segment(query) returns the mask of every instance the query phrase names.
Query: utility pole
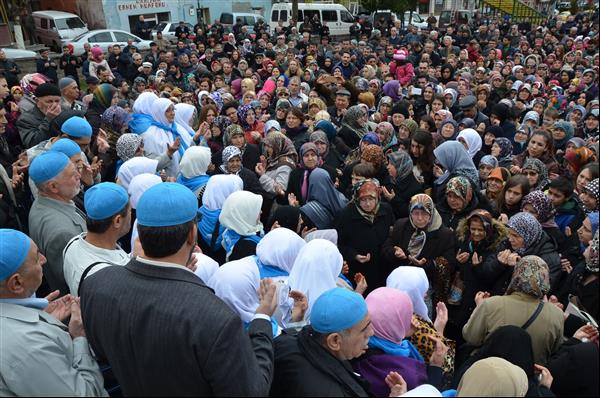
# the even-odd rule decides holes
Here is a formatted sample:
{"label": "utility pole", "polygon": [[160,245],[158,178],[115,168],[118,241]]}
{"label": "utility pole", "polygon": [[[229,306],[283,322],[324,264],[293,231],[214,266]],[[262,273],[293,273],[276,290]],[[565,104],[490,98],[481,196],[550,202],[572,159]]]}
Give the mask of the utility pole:
{"label": "utility pole", "polygon": [[[298,14],[298,0],[292,0],[292,14],[291,18],[295,20],[297,20]],[[303,22],[301,21],[295,21],[298,23]]]}

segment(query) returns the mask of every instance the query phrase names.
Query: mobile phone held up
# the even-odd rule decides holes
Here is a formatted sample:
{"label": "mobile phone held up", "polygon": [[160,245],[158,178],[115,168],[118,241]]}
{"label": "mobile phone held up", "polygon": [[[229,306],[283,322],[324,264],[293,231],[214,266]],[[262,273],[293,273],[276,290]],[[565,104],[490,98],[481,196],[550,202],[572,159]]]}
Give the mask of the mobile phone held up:
{"label": "mobile phone held up", "polygon": [[422,94],[422,89],[420,88],[413,88],[412,91],[412,95],[415,96],[421,96]]}

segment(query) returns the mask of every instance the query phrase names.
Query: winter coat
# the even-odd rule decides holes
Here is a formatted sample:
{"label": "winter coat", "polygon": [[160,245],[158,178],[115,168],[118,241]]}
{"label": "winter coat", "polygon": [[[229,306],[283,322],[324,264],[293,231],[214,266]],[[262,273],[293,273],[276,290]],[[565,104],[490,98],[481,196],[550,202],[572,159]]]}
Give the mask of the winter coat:
{"label": "winter coat", "polygon": [[[439,229],[430,232],[426,232],[426,241],[420,255],[417,256],[417,260],[424,258],[428,260],[422,267],[426,272],[431,284],[435,276],[435,267],[434,260],[439,257],[443,257],[448,261],[450,269],[453,269],[456,262],[455,257],[455,244],[454,233],[449,229],[442,225]],[[397,220],[389,237],[383,245],[382,250],[383,258],[391,269],[401,266],[412,265],[408,259],[400,260],[394,254],[394,246],[400,247],[408,257],[408,247],[411,237],[415,230],[408,218]]]}
{"label": "winter coat", "polygon": [[419,183],[412,172],[401,180],[394,183],[393,188],[395,195],[389,202],[393,209],[396,219],[408,217],[408,210],[410,199],[415,195],[424,192],[423,184]]}
{"label": "winter coat", "polygon": [[394,77],[395,79],[399,81],[401,86],[405,86],[411,82],[415,75],[414,70],[412,63],[408,62],[403,65],[399,65],[394,61],[389,64],[390,72]]}
{"label": "winter coat", "polygon": [[[562,271],[559,254],[554,240],[544,232],[538,242],[528,249],[521,257],[528,255],[534,255],[543,259],[549,267],[551,287],[551,292],[555,290],[559,281]],[[492,255],[487,257],[481,265],[481,277],[493,286],[490,292],[493,295],[501,295],[505,292],[512,277],[513,267],[502,264],[498,261],[497,255]],[[511,248],[507,239],[498,246],[496,253],[497,254],[506,249]]]}
{"label": "winter coat", "polygon": [[[350,271],[348,278],[354,281],[354,275],[360,272],[365,276],[368,283],[368,292],[376,288],[384,286],[390,271],[381,255],[382,246],[387,239],[395,220],[391,206],[386,203],[381,203],[373,223],[368,222],[358,211],[356,203],[351,203],[337,216],[335,228],[338,232],[338,247],[344,259],[348,263]],[[355,259],[356,255],[366,255],[370,253],[370,261],[362,264]]]}

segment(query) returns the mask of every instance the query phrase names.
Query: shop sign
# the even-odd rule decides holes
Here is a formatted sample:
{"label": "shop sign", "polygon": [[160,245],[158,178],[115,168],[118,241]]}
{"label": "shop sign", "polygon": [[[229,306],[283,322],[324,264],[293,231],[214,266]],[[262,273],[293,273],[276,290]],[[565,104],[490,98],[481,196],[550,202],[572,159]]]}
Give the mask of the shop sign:
{"label": "shop sign", "polygon": [[134,1],[129,1],[121,3],[117,6],[118,11],[126,11],[145,10],[161,8],[166,8],[166,1],[154,0],[132,0]]}

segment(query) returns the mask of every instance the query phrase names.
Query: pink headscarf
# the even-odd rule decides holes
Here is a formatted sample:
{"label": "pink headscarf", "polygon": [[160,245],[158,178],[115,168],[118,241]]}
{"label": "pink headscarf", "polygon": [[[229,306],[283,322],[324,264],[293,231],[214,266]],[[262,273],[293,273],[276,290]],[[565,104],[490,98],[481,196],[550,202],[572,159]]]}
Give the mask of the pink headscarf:
{"label": "pink headscarf", "polygon": [[92,55],[94,59],[94,61],[99,61],[101,56],[103,55],[103,50],[99,47],[92,47],[91,50]]}
{"label": "pink headscarf", "polygon": [[263,91],[268,93],[272,95],[276,88],[276,84],[274,80],[270,79],[267,79],[264,84],[262,90]]}
{"label": "pink headscarf", "polygon": [[440,115],[443,119],[442,118],[442,123],[448,120],[451,120],[453,117],[452,113],[450,111],[443,109],[436,111],[436,114]]}
{"label": "pink headscarf", "polygon": [[396,289],[387,287],[382,287],[372,291],[365,299],[368,307],[368,311],[374,331],[375,336],[392,342],[400,345],[410,330],[413,313],[413,306],[410,297],[405,293]]}

